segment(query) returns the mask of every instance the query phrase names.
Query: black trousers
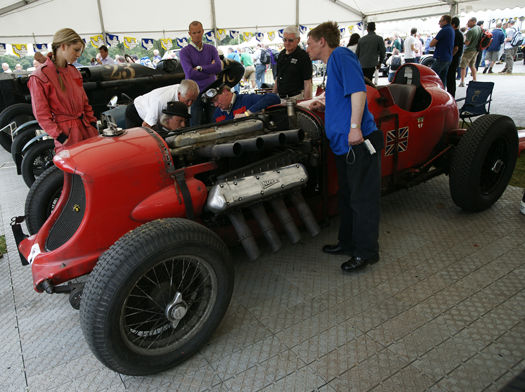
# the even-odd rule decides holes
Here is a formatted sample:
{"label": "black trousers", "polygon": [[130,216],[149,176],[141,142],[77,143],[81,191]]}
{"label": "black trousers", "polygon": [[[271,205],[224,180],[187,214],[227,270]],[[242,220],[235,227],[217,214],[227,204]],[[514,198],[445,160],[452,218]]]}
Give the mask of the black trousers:
{"label": "black trousers", "polygon": [[[139,115],[133,102],[126,107],[125,116],[126,127],[127,129],[137,127],[141,127],[143,122],[143,120]],[[151,124],[149,125],[153,125],[155,124]]]}
{"label": "black trousers", "polygon": [[353,146],[348,158],[344,155],[335,157],[338,175],[339,193],[339,207],[341,218],[338,239],[340,243],[346,251],[354,256],[366,258],[378,257],[379,247],[378,239],[379,235],[380,203],[381,185],[380,160],[383,141],[382,131],[377,131],[376,137],[382,140],[373,143],[377,152],[371,156],[364,144]]}
{"label": "black trousers", "polygon": [[447,91],[451,94],[453,98],[455,98],[456,86],[456,71],[459,65],[460,60],[461,56],[459,58],[453,57],[452,61],[449,67],[447,74],[447,82],[446,87]]}
{"label": "black trousers", "polygon": [[376,68],[374,67],[370,68],[362,68],[364,76],[373,81],[373,79],[374,73]]}

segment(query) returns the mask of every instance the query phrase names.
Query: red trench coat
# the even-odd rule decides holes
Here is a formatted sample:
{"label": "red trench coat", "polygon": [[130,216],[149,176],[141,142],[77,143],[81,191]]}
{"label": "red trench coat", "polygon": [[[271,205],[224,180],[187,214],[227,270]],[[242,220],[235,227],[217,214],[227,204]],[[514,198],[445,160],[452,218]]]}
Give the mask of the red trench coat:
{"label": "red trench coat", "polygon": [[[28,81],[28,86],[31,93],[33,112],[38,122],[48,135],[55,139],[55,150],[57,153],[63,149],[82,140],[98,135],[98,131],[91,124],[97,121],[84,90],[82,77],[79,71],[71,64],[64,68],[57,68],[49,57],[44,64],[33,72]],[[61,133],[68,137],[63,145],[56,140]],[[58,74],[62,79],[65,89],[61,90]]]}

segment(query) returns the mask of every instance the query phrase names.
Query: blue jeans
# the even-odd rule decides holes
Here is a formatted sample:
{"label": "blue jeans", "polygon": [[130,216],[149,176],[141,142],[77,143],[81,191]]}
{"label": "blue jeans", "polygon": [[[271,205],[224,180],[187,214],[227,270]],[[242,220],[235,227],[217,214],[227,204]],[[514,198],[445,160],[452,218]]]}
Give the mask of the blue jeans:
{"label": "blue jeans", "polygon": [[446,88],[446,84],[448,68],[449,68],[451,61],[444,61],[437,59],[436,59],[431,67],[431,69],[435,71],[438,75],[442,82],[445,88]]}
{"label": "blue jeans", "polygon": [[257,88],[261,88],[261,86],[265,81],[265,77],[266,65],[261,64],[257,64],[255,67],[255,72],[256,86]]}

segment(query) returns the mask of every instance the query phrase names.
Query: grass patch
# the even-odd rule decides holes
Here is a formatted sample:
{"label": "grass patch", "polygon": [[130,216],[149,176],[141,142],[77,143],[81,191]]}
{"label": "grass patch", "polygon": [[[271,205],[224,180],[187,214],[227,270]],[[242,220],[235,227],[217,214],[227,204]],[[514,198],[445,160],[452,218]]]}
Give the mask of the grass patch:
{"label": "grass patch", "polygon": [[518,157],[514,171],[509,184],[515,186],[523,188],[525,188],[525,153],[522,153],[520,157]]}
{"label": "grass patch", "polygon": [[0,256],[7,253],[6,240],[4,235],[1,235],[0,238]]}

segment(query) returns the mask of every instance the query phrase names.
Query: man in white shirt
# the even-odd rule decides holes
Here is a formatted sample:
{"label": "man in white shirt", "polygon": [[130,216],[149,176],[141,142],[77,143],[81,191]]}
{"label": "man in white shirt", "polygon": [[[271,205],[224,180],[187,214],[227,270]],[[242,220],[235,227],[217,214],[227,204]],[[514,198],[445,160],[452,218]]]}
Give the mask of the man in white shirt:
{"label": "man in white shirt", "polygon": [[99,65],[101,65],[114,64],[115,63],[114,59],[109,56],[108,50],[107,46],[103,45],[99,47],[100,61],[98,58],[97,60]]}
{"label": "man in white shirt", "polygon": [[197,98],[199,93],[199,88],[196,82],[189,79],[185,79],[179,84],[172,85],[155,89],[148,93],[138,97],[126,109],[126,128],[131,128],[140,126],[151,127],[157,124],[159,119],[162,114],[162,111],[166,109],[168,102],[174,101],[183,103],[189,108]]}
{"label": "man in white shirt", "polygon": [[405,49],[404,62],[407,63],[417,63],[418,52],[418,48],[420,47],[418,38],[416,36],[417,32],[417,28],[411,28],[411,36],[407,37],[404,43],[404,51]]}
{"label": "man in white shirt", "polygon": [[508,22],[508,28],[505,30],[506,36],[504,43],[505,61],[505,68],[499,73],[504,73],[511,74],[513,70],[514,57],[516,54],[518,47],[513,47],[511,43],[512,39],[517,32],[514,19]]}

